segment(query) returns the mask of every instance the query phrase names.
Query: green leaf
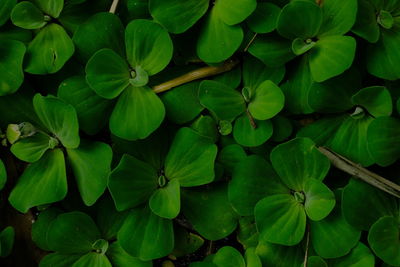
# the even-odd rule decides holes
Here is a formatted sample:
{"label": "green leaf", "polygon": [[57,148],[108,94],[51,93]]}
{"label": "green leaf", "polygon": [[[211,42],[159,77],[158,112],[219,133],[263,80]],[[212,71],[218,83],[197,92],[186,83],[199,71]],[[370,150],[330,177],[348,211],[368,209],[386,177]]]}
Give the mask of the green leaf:
{"label": "green leaf", "polygon": [[0,191],[5,186],[7,179],[7,174],[5,166],[2,160],[0,158]]}
{"label": "green leaf", "polygon": [[367,136],[367,140],[368,148],[371,153],[371,155],[376,163],[382,166],[388,166],[394,163],[400,156],[400,122],[397,118],[387,117],[380,117],[371,122],[368,128]]}
{"label": "green leaf", "polygon": [[74,53],[74,45],[71,39],[63,28],[59,25],[55,23],[51,23],[42,29],[38,33],[28,47],[25,62],[25,71],[32,74],[50,74],[59,71]]}
{"label": "green leaf", "polygon": [[367,87],[362,89],[352,97],[352,101],[354,105],[358,105],[363,107],[367,109],[367,110],[372,116],[377,117],[386,116],[390,116],[392,112],[393,106],[392,102],[392,98],[389,92],[385,87],[381,86],[373,86]]}
{"label": "green leaf", "polygon": [[185,229],[186,228],[180,227],[175,227],[174,230],[175,240],[175,244],[174,251],[170,254],[176,257],[180,257],[184,256],[188,254],[191,254],[198,250],[204,243],[204,239],[200,236],[196,234],[190,232]]}
{"label": "green leaf", "polygon": [[0,44],[0,55],[1,59],[0,64],[0,81],[0,96],[11,94],[17,91],[23,82],[24,78],[23,68],[22,67],[24,56],[26,49],[24,44],[18,41],[10,40],[2,40]]}
{"label": "green leaf", "polygon": [[270,158],[273,166],[283,182],[292,190],[301,191],[304,189],[306,184],[309,179],[315,179],[321,181],[324,179],[330,168],[330,162],[324,155],[317,150],[313,141],[307,138],[297,138],[277,146],[271,151]]}
{"label": "green leaf", "polygon": [[39,214],[32,226],[31,235],[32,240],[33,240],[38,247],[44,250],[50,251],[51,249],[49,246],[47,236],[48,231],[51,224],[57,217],[61,212],[62,211],[56,208],[49,208],[39,213]]}
{"label": "green leaf", "polygon": [[315,3],[311,1],[302,0],[298,1],[293,1],[283,7],[277,21],[277,30],[280,35],[286,38],[290,39],[294,39],[298,37],[303,38],[310,38],[315,37],[318,33],[322,23],[323,19],[323,14],[321,8]]}
{"label": "green leaf", "polygon": [[113,134],[121,138],[129,140],[143,139],[147,137],[159,127],[165,116],[165,109],[163,104],[159,97],[148,87],[136,87],[128,86],[121,95],[111,115],[110,122],[110,129]]}
{"label": "green leaf", "polygon": [[79,135],[79,127],[77,115],[75,109],[70,105],[59,99],[52,96],[47,96],[45,97],[39,94],[34,95],[33,103],[34,109],[37,115],[42,123],[56,138],[60,140],[64,147],[69,148],[78,148],[80,140]]}
{"label": "green leaf", "polygon": [[42,132],[38,132],[32,136],[25,138],[21,139],[15,143],[11,146],[10,151],[19,159],[31,163],[35,162],[41,158],[45,152],[49,149],[54,148],[54,144],[58,142],[53,138]]}
{"label": "green leaf", "polygon": [[284,95],[279,87],[271,81],[267,80],[262,83],[256,88],[255,93],[250,102],[248,108],[253,117],[258,120],[267,120],[273,117],[279,113],[283,109],[284,105]]}
{"label": "green leaf", "polygon": [[47,151],[40,160],[28,166],[19,179],[16,185],[13,189],[9,197],[9,201],[14,208],[23,213],[25,213],[31,208],[35,206],[56,202],[61,200],[67,195],[67,182],[64,158],[62,151],[59,149],[54,149],[56,150]]}
{"label": "green leaf", "polygon": [[94,142],[84,141],[77,149],[67,149],[68,158],[75,176],[80,194],[85,205],[89,206],[93,205],[104,192],[107,186],[108,178],[111,171],[112,150],[107,144],[99,142]]}
{"label": "green leaf", "polygon": [[[308,256],[307,266],[314,267],[328,267],[327,263],[321,257],[317,256],[310,256],[309,258]],[[302,267],[305,265],[303,263]]]}
{"label": "green leaf", "polygon": [[258,229],[260,233],[260,241],[289,246],[298,244],[303,238],[306,226],[306,214],[303,205],[296,201],[293,196],[286,194],[277,194],[275,195],[269,196],[261,200],[256,204],[254,212]]}
{"label": "green leaf", "polygon": [[80,128],[86,133],[90,135],[98,133],[107,123],[109,115],[111,114],[113,102],[105,99],[97,95],[89,86],[86,82],[85,76],[73,76],[63,81],[58,88],[58,97],[74,107],[77,113]]}
{"label": "green leaf", "polygon": [[11,12],[14,7],[17,3],[17,0],[5,0],[0,3],[0,26],[4,25],[8,20],[10,17]]}
{"label": "green leaf", "polygon": [[251,247],[247,249],[246,248],[245,255],[244,259],[245,257],[246,266],[251,267],[262,267],[262,264],[260,259],[257,253],[256,254],[256,249],[255,247]]}
{"label": "green leaf", "polygon": [[150,261],[141,261],[140,259],[133,257],[123,250],[119,243],[120,242],[115,242],[113,243],[112,243],[107,251],[107,256],[110,261],[114,267],[152,267],[152,262]]}
{"label": "green leaf", "polygon": [[216,63],[221,62],[231,57],[240,46],[244,37],[242,28],[238,25],[232,26],[227,25],[219,16],[215,8],[213,8],[207,17],[203,26],[200,31],[197,43],[197,54],[199,58],[208,63]]}
{"label": "green leaf", "polygon": [[[357,245],[361,235],[361,232],[352,226],[344,219],[340,203],[337,204],[331,213],[325,218],[319,221],[310,221],[310,239],[314,249],[317,253],[319,255],[324,258],[334,258],[341,257],[348,254],[351,250],[351,249]],[[337,201],[340,202],[341,194],[337,194]]]}
{"label": "green leaf", "polygon": [[147,201],[158,186],[158,177],[157,170],[149,164],[139,160],[129,155],[124,154],[119,164],[111,173],[108,186],[115,203],[117,210],[121,211],[130,208],[135,207]]}
{"label": "green leaf", "polygon": [[118,96],[128,87],[131,76],[128,65],[124,59],[111,49],[105,48],[96,52],[88,61],[86,67],[86,81],[95,92],[100,96],[104,98],[111,99],[115,98]]}
{"label": "green leaf", "polygon": [[363,244],[364,243],[359,242],[357,246],[347,255],[343,257],[335,259],[330,261],[330,265],[328,266],[337,267],[346,267],[350,266],[355,267],[371,267],[375,266],[375,258],[374,256],[368,247]]}
{"label": "green leaf", "polygon": [[76,48],[77,55],[78,55],[82,62],[87,62],[94,53],[103,48],[107,48],[111,49],[119,55],[125,58],[124,35],[124,26],[117,15],[107,12],[100,12],[92,16],[80,25],[74,33],[73,38]]}
{"label": "green leaf", "polygon": [[217,0],[213,8],[215,11],[217,16],[226,24],[231,26],[239,23],[245,20],[256,8],[257,4],[257,0]]}
{"label": "green leaf", "polygon": [[358,180],[352,179],[344,189],[342,199],[342,209],[344,217],[348,223],[358,229],[367,231],[378,219],[384,216],[398,216],[399,210],[397,199],[386,193],[377,189],[370,185]]}
{"label": "green leaf", "polygon": [[214,163],[217,152],[217,147],[207,139],[201,136],[189,128],[181,128],[176,134],[168,154],[165,161],[165,175],[168,180],[179,179],[179,184],[183,187],[189,187],[207,184],[213,181],[214,177]]}
{"label": "green leaf", "polygon": [[29,1],[22,1],[16,5],[12,10],[11,15],[11,19],[14,25],[26,29],[37,29],[41,28],[47,24],[47,21],[45,21],[45,15],[36,5]]}
{"label": "green leaf", "polygon": [[315,46],[316,42],[310,39],[303,40],[305,39],[302,38],[297,38],[293,40],[292,45],[292,50],[295,55],[301,55],[307,52],[313,48]]}
{"label": "green leaf", "polygon": [[247,19],[247,24],[252,31],[256,33],[267,33],[271,32],[276,29],[276,23],[281,10],[279,7],[271,3],[259,2],[256,9]]}
{"label": "green leaf", "polygon": [[178,179],[174,179],[169,181],[165,187],[158,188],[152,195],[149,201],[149,205],[153,213],[161,217],[168,219],[173,219],[179,214],[180,210],[180,185]]}
{"label": "green leaf", "polygon": [[237,144],[232,144],[224,147],[219,151],[217,159],[217,162],[221,163],[224,167],[225,171],[229,173],[232,173],[234,168],[239,162],[247,157],[243,147]]}
{"label": "green leaf", "polygon": [[201,104],[208,109],[214,113],[219,119],[224,120],[232,120],[245,111],[245,102],[241,94],[237,91],[229,87],[222,83],[214,81],[206,80],[201,82],[199,89],[199,99]]}
{"label": "green leaf", "polygon": [[218,240],[228,236],[236,229],[239,217],[232,208],[228,200],[227,189],[223,183],[219,185],[210,185],[210,186],[197,189],[186,189],[182,190],[182,210],[184,215],[193,226],[193,227],[200,235],[209,240]]}
{"label": "green leaf", "polygon": [[244,86],[249,88],[252,92],[264,82],[264,81],[269,80],[275,83],[275,84],[279,84],[282,80],[285,74],[285,67],[274,67],[274,68],[266,66],[266,65],[256,58],[251,56],[247,56],[244,60],[243,65],[243,82]]}
{"label": "green leaf", "polygon": [[380,29],[377,20],[376,13],[375,9],[373,5],[370,1],[358,1],[357,14],[357,18],[355,23],[352,29],[352,32],[371,43],[375,43],[379,40],[380,34]]}
{"label": "green leaf", "polygon": [[258,126],[254,129],[251,124],[247,114],[244,114],[236,119],[233,130],[233,136],[236,142],[242,146],[253,147],[261,145],[267,141],[272,135],[273,130],[271,121],[267,120],[268,121],[259,121],[255,120],[255,124]]}
{"label": "green leaf", "polygon": [[253,43],[249,48],[249,53],[260,60],[269,67],[280,67],[292,59],[296,56],[292,51],[291,45],[291,41],[276,35],[262,35],[257,37]]}
{"label": "green leaf", "polygon": [[330,189],[319,180],[313,179],[315,178],[310,178],[305,182],[304,187],[305,201],[304,205],[306,213],[309,218],[314,221],[318,221],[324,219],[333,209],[336,203],[334,194]]}
{"label": "green leaf", "polygon": [[[165,256],[172,252],[174,245],[174,240],[172,220],[165,219],[153,214],[149,208],[145,207],[146,208],[139,208],[132,210],[118,234],[118,239],[122,248],[131,255],[145,261],[160,258]],[[157,245],[154,244],[156,240]]]}
{"label": "green leaf", "polygon": [[200,103],[198,98],[199,86],[200,82],[191,82],[174,88],[174,90],[170,90],[160,96],[163,102],[166,110],[166,114],[167,118],[173,122],[178,124],[182,124],[190,121],[197,117],[204,108]]}
{"label": "green leaf", "polygon": [[212,259],[212,261],[216,266],[221,267],[245,267],[246,265],[244,260],[240,252],[234,248],[230,246],[225,246],[221,248],[217,251],[217,252]]}
{"label": "green leaf", "polygon": [[183,2],[179,0],[149,0],[149,9],[151,14],[154,19],[162,24],[169,32],[177,34],[184,32],[193,26],[206,12],[208,8],[209,4],[209,0],[188,0]]}
{"label": "green leaf", "polygon": [[54,18],[58,18],[63,8],[64,4],[64,0],[54,0],[50,1],[46,0],[33,0],[33,3],[38,7],[45,13],[53,17]]}
{"label": "green leaf", "polygon": [[238,242],[242,245],[244,249],[249,249],[249,248],[257,246],[259,243],[258,236],[259,238],[259,233],[256,226],[254,216],[250,216],[246,217],[241,217],[239,220],[239,225],[238,229],[237,238]]}
{"label": "green leaf", "polygon": [[346,33],[351,29],[354,24],[356,20],[358,3],[361,1],[353,0],[345,1],[345,2],[338,0],[325,0],[321,6],[322,11],[323,15],[323,21],[319,32],[319,36],[342,35]]}
{"label": "green leaf", "polygon": [[91,217],[84,213],[76,211],[58,215],[49,226],[47,237],[49,247],[53,250],[65,254],[69,254],[84,253],[92,251],[94,242],[100,238],[100,232]]}
{"label": "green leaf", "polygon": [[5,228],[0,232],[0,257],[7,257],[12,251],[14,243],[14,239],[15,233],[14,228],[11,226],[9,226]]}
{"label": "green leaf", "polygon": [[237,213],[243,216],[249,216],[254,214],[254,207],[257,202],[266,196],[273,194],[289,193],[289,190],[280,182],[279,178],[269,163],[258,155],[252,155],[240,161],[236,166],[233,172],[232,179],[229,183],[228,188],[228,195],[230,203]]}
{"label": "green leaf", "polygon": [[263,266],[274,266],[278,267],[295,266],[300,266],[304,261],[304,250],[299,246],[290,246],[292,247],[277,245],[273,244],[264,242],[260,242],[257,246],[256,251],[257,255],[258,255],[262,262]]}
{"label": "green leaf", "polygon": [[398,219],[390,216],[381,217],[381,218],[371,226],[368,235],[368,242],[375,254],[385,262],[385,263],[396,266],[400,265],[400,232],[399,223]]}
{"label": "green leaf", "polygon": [[92,252],[91,252],[84,255],[75,262],[72,266],[73,267],[84,267],[88,266],[101,267],[112,267],[112,266],[107,257],[104,255],[98,253]]}
{"label": "green leaf", "polygon": [[390,80],[395,80],[400,78],[400,71],[397,67],[400,61],[400,53],[396,50],[400,42],[400,30],[397,26],[389,30],[385,30],[381,29],[381,35],[379,40],[376,44],[368,46],[366,54],[366,59],[367,69],[369,73],[380,78]]}
{"label": "green leaf", "polygon": [[273,128],[273,134],[271,138],[273,141],[277,142],[281,142],[289,138],[291,135],[293,131],[293,126],[291,122],[291,120],[286,117],[285,117],[278,115],[279,116],[275,116],[272,120]]}
{"label": "green leaf", "polygon": [[356,46],[356,42],[354,38],[349,36],[327,36],[319,39],[311,51],[309,58],[310,69],[313,79],[317,82],[322,82],[333,77],[340,75],[352,65],[355,54]]}
{"label": "green leaf", "polygon": [[60,267],[69,267],[73,265],[81,256],[81,254],[69,254],[67,255],[56,252],[57,253],[51,253],[43,257],[39,265],[41,267],[51,267],[55,266]]}
{"label": "green leaf", "polygon": [[127,26],[125,32],[125,42],[128,61],[130,63],[131,67],[135,69],[139,67],[146,71],[149,76],[156,74],[165,68],[171,60],[173,51],[173,45],[170,37],[167,31],[162,26],[155,22],[148,20],[138,19],[130,22]]}
{"label": "green leaf", "polygon": [[[225,130],[221,128],[221,122],[220,120],[218,127],[221,129],[217,130],[217,124],[215,119],[208,115],[200,115],[191,125],[190,127],[198,134],[203,137],[206,138],[211,142],[216,142],[218,138],[218,131],[222,131]],[[229,129],[229,124],[224,125],[230,130]]]}

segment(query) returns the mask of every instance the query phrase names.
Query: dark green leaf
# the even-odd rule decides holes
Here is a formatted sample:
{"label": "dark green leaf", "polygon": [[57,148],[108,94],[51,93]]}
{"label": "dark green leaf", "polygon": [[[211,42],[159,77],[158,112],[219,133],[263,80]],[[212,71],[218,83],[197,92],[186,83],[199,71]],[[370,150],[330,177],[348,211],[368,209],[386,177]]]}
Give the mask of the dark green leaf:
{"label": "dark green leaf", "polygon": [[38,29],[42,27],[48,23],[45,20],[44,14],[36,5],[29,1],[22,1],[15,6],[12,10],[11,17],[13,24],[19,27],[26,29]]}
{"label": "dark green leaf", "polygon": [[180,185],[178,179],[173,179],[167,183],[164,187],[159,188],[155,190],[149,200],[149,205],[153,213],[161,217],[168,219],[173,219],[179,214],[180,210]]}
{"label": "dark green leaf", "polygon": [[267,33],[271,32],[276,29],[276,23],[281,10],[279,7],[271,3],[259,2],[256,9],[248,18],[247,21],[248,26],[253,32],[260,33]]}
{"label": "dark green leaf", "polygon": [[273,130],[271,121],[267,120],[268,121],[259,121],[255,120],[256,128],[253,127],[247,114],[244,114],[236,119],[233,130],[233,136],[236,142],[242,146],[253,147],[261,145],[267,141],[272,135]]}
{"label": "dark green leaf", "polygon": [[228,25],[234,25],[239,23],[246,19],[256,8],[257,4],[257,0],[219,0],[215,2],[214,7],[216,14],[222,21]]}
{"label": "dark green leaf", "polygon": [[0,257],[7,257],[12,251],[14,243],[14,239],[15,233],[14,229],[12,226],[8,226],[0,232]]}
{"label": "dark green leaf", "polygon": [[14,7],[17,3],[17,0],[3,0],[0,4],[0,26],[4,25],[10,17],[11,12]]}
{"label": "dark green leaf", "polygon": [[38,132],[32,136],[22,139],[15,143],[11,146],[10,151],[19,159],[31,163],[39,160],[48,149],[54,148],[54,145],[58,142],[53,138],[42,132]]}
{"label": "dark green leaf", "polygon": [[23,62],[24,56],[26,49],[24,44],[18,41],[10,40],[2,40],[0,44],[0,80],[1,78],[0,87],[0,96],[11,94],[17,91],[21,85],[24,79],[23,66]]}
{"label": "dark green leaf", "polygon": [[389,116],[391,115],[393,106],[392,104],[392,100],[391,96],[389,92],[385,87],[381,86],[372,86],[364,88],[354,95],[353,94],[352,100],[353,104],[361,106],[367,110],[373,117]]}
{"label": "dark green leaf", "polygon": [[150,261],[141,261],[140,259],[133,257],[123,250],[119,243],[120,242],[115,242],[110,245],[106,255],[114,267],[152,267],[152,262]]}

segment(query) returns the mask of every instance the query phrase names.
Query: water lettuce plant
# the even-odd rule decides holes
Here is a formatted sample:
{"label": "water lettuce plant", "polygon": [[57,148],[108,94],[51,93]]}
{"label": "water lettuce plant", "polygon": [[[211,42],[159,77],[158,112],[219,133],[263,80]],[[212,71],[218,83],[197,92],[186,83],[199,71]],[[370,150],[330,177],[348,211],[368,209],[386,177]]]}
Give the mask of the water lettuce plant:
{"label": "water lettuce plant", "polygon": [[81,267],[182,267],[261,267],[265,266],[346,267],[400,266],[400,167],[400,79],[399,33],[400,1],[394,0],[1,0],[0,6],[0,266]]}

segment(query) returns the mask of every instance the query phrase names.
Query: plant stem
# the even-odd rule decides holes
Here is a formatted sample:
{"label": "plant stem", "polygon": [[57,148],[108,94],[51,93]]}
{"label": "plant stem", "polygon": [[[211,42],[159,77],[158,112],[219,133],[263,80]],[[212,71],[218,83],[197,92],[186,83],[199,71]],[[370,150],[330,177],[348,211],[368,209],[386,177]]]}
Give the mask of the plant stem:
{"label": "plant stem", "polygon": [[400,199],[400,186],[372,172],[367,169],[362,167],[358,164],[353,162],[348,159],[325,147],[318,147],[319,151],[328,157],[328,158],[335,167],[353,176],[354,176],[371,185]]}
{"label": "plant stem", "polygon": [[310,229],[309,224],[307,224],[307,228],[306,245],[304,258],[303,267],[307,267],[308,261],[308,257],[309,245],[310,233]]}
{"label": "plant stem", "polygon": [[192,81],[212,76],[226,72],[232,70],[240,61],[232,59],[227,61],[222,65],[220,66],[211,66],[203,67],[193,71],[191,71],[183,75],[153,87],[153,91],[156,93],[164,92],[173,88]]}
{"label": "plant stem", "polygon": [[244,49],[244,52],[247,52],[249,48],[254,41],[258,34],[259,33],[255,33],[254,35]]}
{"label": "plant stem", "polygon": [[110,8],[109,12],[115,14],[116,10],[118,6],[119,0],[113,0],[112,4]]}
{"label": "plant stem", "polygon": [[249,118],[250,123],[253,129],[256,129],[257,127],[257,125],[253,117],[249,111],[250,110],[246,109],[246,113],[248,118]]}

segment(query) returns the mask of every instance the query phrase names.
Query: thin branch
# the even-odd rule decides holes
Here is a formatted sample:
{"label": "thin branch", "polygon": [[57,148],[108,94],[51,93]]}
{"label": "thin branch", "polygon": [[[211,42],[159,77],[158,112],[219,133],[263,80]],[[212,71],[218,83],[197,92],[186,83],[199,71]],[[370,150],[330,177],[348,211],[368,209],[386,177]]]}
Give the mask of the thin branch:
{"label": "thin branch", "polygon": [[368,170],[340,155],[333,151],[332,151],[325,147],[318,147],[319,151],[328,157],[328,158],[335,167],[353,176],[354,176],[371,185],[400,199],[400,186],[372,172]]}
{"label": "thin branch", "polygon": [[116,10],[118,6],[119,0],[113,0],[112,4],[110,8],[109,12],[115,14]]}
{"label": "thin branch", "polygon": [[257,125],[254,119],[254,118],[248,109],[246,109],[246,114],[248,118],[253,129],[256,129],[257,127]]}
{"label": "thin branch", "polygon": [[203,67],[193,71],[187,73],[183,75],[153,87],[153,91],[156,93],[164,92],[173,88],[192,81],[212,76],[226,72],[231,70],[240,62],[237,60],[227,60],[223,65],[219,66],[211,66]]}
{"label": "thin branch", "polygon": [[309,224],[307,224],[307,228],[306,245],[304,258],[303,267],[307,267],[308,263],[308,255],[309,247],[310,233],[310,229]]}
{"label": "thin branch", "polygon": [[258,34],[259,33],[255,33],[254,35],[244,49],[244,52],[247,52],[249,48],[254,41]]}

